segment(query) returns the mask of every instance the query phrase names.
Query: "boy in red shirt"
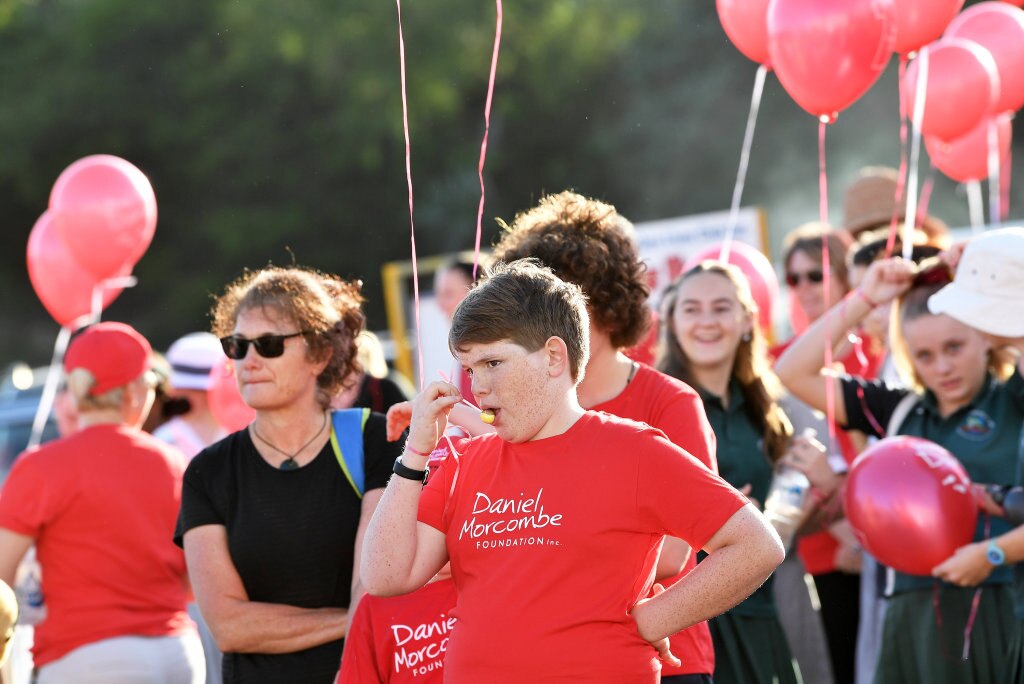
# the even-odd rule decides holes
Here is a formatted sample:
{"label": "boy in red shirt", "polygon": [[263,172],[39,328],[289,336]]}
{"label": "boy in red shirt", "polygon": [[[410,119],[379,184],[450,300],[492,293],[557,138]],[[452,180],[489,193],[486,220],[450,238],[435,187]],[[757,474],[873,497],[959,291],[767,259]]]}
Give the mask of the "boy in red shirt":
{"label": "boy in red shirt", "polygon": [[[580,408],[575,391],[588,357],[588,317],[580,288],[557,279],[550,270],[525,261],[501,266],[463,301],[456,313],[448,341],[472,379],[474,396],[492,417],[496,433],[466,441],[461,457],[447,459],[425,488],[421,485],[427,458],[447,425],[447,414],[460,397],[457,386],[433,382],[414,401],[409,441],[368,529],[361,567],[364,584],[372,595],[397,595],[418,589],[450,559],[458,596],[445,664],[447,681],[521,682],[560,678],[601,682],[657,682],[660,658],[677,666],[666,637],[730,608],[757,588],[783,559],[782,545],[763,517],[735,490],[656,430],[645,425]],[[658,554],[667,534],[710,553],[707,560],[666,591],[648,599]]]}

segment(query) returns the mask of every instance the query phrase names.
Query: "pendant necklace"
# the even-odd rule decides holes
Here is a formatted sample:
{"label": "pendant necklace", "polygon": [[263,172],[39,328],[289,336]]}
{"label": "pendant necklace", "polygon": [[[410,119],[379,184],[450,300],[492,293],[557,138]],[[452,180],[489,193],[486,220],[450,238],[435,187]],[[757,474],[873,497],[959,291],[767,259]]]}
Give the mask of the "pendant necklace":
{"label": "pendant necklace", "polygon": [[296,470],[300,467],[295,458],[321,435],[327,424],[327,414],[325,411],[323,423],[320,428],[313,437],[292,454],[287,452],[268,441],[268,440],[258,433],[255,426],[255,422],[250,426],[255,437],[272,449],[287,457],[279,466],[279,470],[288,471]]}

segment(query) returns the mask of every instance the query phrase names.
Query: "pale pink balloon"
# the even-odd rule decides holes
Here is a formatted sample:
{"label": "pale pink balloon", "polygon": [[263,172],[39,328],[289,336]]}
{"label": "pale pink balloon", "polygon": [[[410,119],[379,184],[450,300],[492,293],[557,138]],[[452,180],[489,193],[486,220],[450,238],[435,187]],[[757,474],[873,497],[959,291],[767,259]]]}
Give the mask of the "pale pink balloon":
{"label": "pale pink balloon", "polygon": [[981,181],[989,176],[988,164],[989,146],[988,136],[990,124],[994,121],[997,133],[997,146],[1001,168],[1005,170],[1009,163],[1012,140],[1012,124],[1010,115],[1005,113],[993,118],[987,118],[966,134],[952,141],[946,142],[936,138],[926,137],[925,144],[933,165],[948,177],[959,182]]}
{"label": "pale pink balloon", "polygon": [[155,195],[148,179],[140,170],[126,160],[110,155],[92,155],[76,161],[60,174],[51,192],[49,206],[52,212],[56,229],[78,262],[97,277],[106,278],[120,271],[126,263],[131,267],[142,257],[152,240],[157,222],[157,209]]}
{"label": "pale pink balloon", "polygon": [[1024,10],[1002,2],[982,2],[967,9],[950,23],[945,35],[973,40],[990,52],[996,64],[1000,80],[1000,91],[995,112],[1015,111],[1024,106]]}
{"label": "pale pink balloon", "polygon": [[770,67],[767,31],[767,13],[769,0],[717,0],[716,5],[721,24],[727,35],[740,52],[753,61]]}
{"label": "pale pink balloon", "polygon": [[219,425],[229,432],[235,432],[245,428],[255,419],[256,414],[254,410],[245,403],[239,391],[235,377],[233,363],[225,356],[210,371],[210,386],[208,392],[208,403],[212,414]]}
{"label": "pale pink balloon", "polygon": [[987,50],[973,41],[962,38],[955,37],[941,39],[923,48],[919,56],[909,65],[906,76],[906,108],[909,116],[914,117],[919,69],[925,51],[928,56],[928,66],[923,117],[921,124],[922,134],[947,141],[953,140],[967,133],[984,118],[995,113],[999,95],[999,76],[995,61]]}

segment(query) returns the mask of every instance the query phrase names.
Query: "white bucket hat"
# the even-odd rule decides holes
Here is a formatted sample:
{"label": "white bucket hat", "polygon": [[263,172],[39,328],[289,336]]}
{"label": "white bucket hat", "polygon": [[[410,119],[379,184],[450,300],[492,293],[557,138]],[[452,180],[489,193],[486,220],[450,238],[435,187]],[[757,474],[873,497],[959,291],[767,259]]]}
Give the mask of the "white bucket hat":
{"label": "white bucket hat", "polygon": [[171,367],[170,384],[177,389],[209,390],[211,370],[224,355],[220,342],[216,336],[207,332],[198,332],[189,334],[175,341],[168,350],[166,357]]}
{"label": "white bucket hat", "polygon": [[982,332],[1003,337],[1024,337],[1024,228],[1014,227],[990,231],[971,239],[967,244],[958,263],[954,281],[929,298],[929,310],[934,314],[946,314]]}

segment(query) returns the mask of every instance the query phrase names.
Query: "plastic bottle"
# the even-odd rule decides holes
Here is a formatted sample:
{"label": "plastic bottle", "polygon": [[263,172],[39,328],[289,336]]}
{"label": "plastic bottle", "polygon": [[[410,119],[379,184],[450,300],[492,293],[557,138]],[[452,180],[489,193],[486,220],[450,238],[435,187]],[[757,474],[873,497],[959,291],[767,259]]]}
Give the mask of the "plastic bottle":
{"label": "plastic bottle", "polygon": [[804,516],[803,507],[810,488],[810,482],[803,473],[793,467],[782,464],[777,467],[765,504],[764,514],[776,530],[786,548],[790,547],[795,533]]}

